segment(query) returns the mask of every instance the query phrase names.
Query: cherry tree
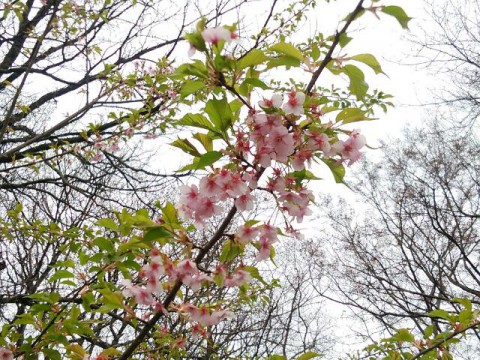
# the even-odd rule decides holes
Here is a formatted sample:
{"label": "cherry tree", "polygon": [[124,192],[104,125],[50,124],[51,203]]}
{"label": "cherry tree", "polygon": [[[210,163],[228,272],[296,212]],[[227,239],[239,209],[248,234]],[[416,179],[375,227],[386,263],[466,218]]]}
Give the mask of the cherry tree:
{"label": "cherry tree", "polygon": [[[1,131],[3,149],[0,157],[6,172],[22,168],[21,179],[5,177],[7,186],[15,190],[33,186],[33,193],[43,192],[54,205],[59,199],[48,188],[36,184],[57,184],[98,203],[121,204],[125,199],[95,197],[122,168],[122,180],[114,188],[122,189],[123,180],[135,189],[136,173],[149,178],[153,187],[160,176],[144,170],[142,166],[115,154],[138,133],[145,139],[178,135],[170,145],[190,158],[190,162],[176,171],[173,178],[186,180],[175,188],[178,196],[147,203],[147,209],[121,208],[94,221],[65,225],[61,221],[35,217],[35,212],[18,205],[7,210],[0,229],[7,242],[4,251],[9,254],[16,239],[47,248],[39,262],[28,248],[22,247],[23,261],[33,260],[35,277],[25,279],[22,291],[2,297],[2,303],[6,305],[0,344],[3,358],[36,358],[40,352],[45,358],[100,359],[214,357],[220,353],[212,335],[237,314],[253,306],[275,285],[262,277],[262,265],[275,258],[275,247],[283,241],[297,241],[302,237],[299,226],[310,213],[314,197],[307,183],[319,180],[312,170],[330,169],[337,182],[342,182],[346,166],[358,161],[367,139],[348,124],[372,119],[375,110],[387,107],[389,96],[379,91],[370,91],[363,70],[383,73],[380,65],[372,54],[336,55],[348,51],[350,27],[368,16],[393,17],[405,28],[409,19],[401,7],[358,1],[331,37],[319,33],[297,45],[290,39],[303,12],[318,5],[313,0],[292,5],[274,17],[275,0],[259,34],[242,33],[242,23],[222,24],[220,16],[237,7],[222,2],[195,23],[186,21],[188,5],[184,6],[182,26],[176,38],[153,42],[158,9],[155,2],[91,1],[80,3],[51,0],[38,2],[13,2],[3,7],[4,20],[15,28],[13,35],[6,29],[4,58],[0,66],[4,73],[5,104]],[[47,103],[78,90],[85,96],[81,106],[58,122],[32,122]],[[27,81],[36,75],[47,77],[59,86],[32,100],[25,93]],[[179,41],[189,42],[191,59],[182,64],[168,60]],[[319,77],[327,71],[345,82],[345,90],[318,86]],[[93,188],[83,170],[72,172],[68,162],[97,167],[92,178],[102,180]],[[98,123],[85,124],[85,120],[108,105],[117,108]],[[168,45],[170,50],[150,65],[143,58]],[[102,30],[127,34],[121,42],[110,44]],[[82,62],[87,70],[72,82],[67,72]],[[275,80],[275,70],[289,71],[296,80]],[[66,208],[88,218],[80,202]],[[272,203],[270,210],[255,214],[254,210],[264,202]],[[306,348],[301,360],[320,355]],[[284,345],[282,355],[270,355],[270,359],[289,356]],[[280,28],[268,28],[272,20],[280,23]],[[228,356],[228,341],[222,350],[222,357]],[[32,172],[41,174],[40,180],[32,180]],[[135,191],[139,204],[146,200]]]}

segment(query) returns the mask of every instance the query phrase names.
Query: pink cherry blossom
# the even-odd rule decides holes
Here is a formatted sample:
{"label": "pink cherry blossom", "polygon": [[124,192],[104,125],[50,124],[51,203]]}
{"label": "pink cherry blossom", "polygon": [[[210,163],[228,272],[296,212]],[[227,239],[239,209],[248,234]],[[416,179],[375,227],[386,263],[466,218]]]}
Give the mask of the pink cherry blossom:
{"label": "pink cherry blossom", "polygon": [[345,141],[340,140],[332,145],[332,149],[342,156],[342,161],[348,161],[348,166],[359,160],[362,154],[359,150],[367,143],[365,137],[357,132],[352,132],[349,138]]}
{"label": "pink cherry blossom", "polygon": [[304,113],[303,104],[305,100],[305,94],[301,92],[296,92],[293,88],[290,93],[288,95],[288,101],[283,106],[283,110],[288,114],[300,115]]}
{"label": "pink cherry blossom", "polygon": [[214,44],[215,46],[220,41],[230,42],[236,38],[236,35],[229,30],[223,27],[215,27],[217,28],[213,28],[205,29],[201,34],[205,42]]}
{"label": "pink cherry blossom", "polygon": [[124,280],[122,282],[125,288],[122,292],[125,297],[134,297],[137,304],[144,305],[151,305],[155,302],[151,292],[138,286],[132,284],[130,280]]}
{"label": "pink cherry blossom", "polygon": [[311,150],[316,151],[320,150],[323,152],[325,157],[329,157],[333,155],[332,151],[331,150],[330,140],[326,134],[309,133],[309,139],[307,143],[307,147]]}
{"label": "pink cherry blossom", "polygon": [[241,244],[245,244],[251,241],[258,235],[260,229],[249,226],[242,226],[237,230],[236,234],[236,238]]}
{"label": "pink cherry blossom", "polygon": [[300,150],[295,153],[291,162],[292,165],[295,171],[296,170],[297,171],[305,169],[305,162],[310,163],[313,156],[313,152],[306,150]]}
{"label": "pink cherry blossom", "polygon": [[159,302],[155,302],[153,305],[156,312],[161,312],[166,316],[170,315],[168,311],[163,304]]}
{"label": "pink cherry blossom", "polygon": [[97,152],[91,159],[92,162],[98,162],[102,160],[104,156],[103,155],[101,152]]}
{"label": "pink cherry blossom", "polygon": [[272,130],[269,139],[269,143],[273,148],[276,155],[274,159],[281,162],[285,162],[288,160],[288,156],[294,152],[294,142],[293,135],[284,127],[277,127]]}
{"label": "pink cherry blossom", "polygon": [[269,258],[271,250],[270,249],[270,244],[267,243],[269,242],[262,241],[264,242],[260,242],[260,248],[255,259],[257,261],[262,261]]}
{"label": "pink cherry blossom", "polygon": [[134,135],[135,131],[133,128],[129,128],[125,130],[125,135],[130,138],[131,137]]}
{"label": "pink cherry blossom", "polygon": [[258,103],[260,107],[265,108],[279,108],[282,106],[283,100],[283,96],[279,94],[274,94],[271,99],[262,98],[264,99]]}
{"label": "pink cherry blossom", "polygon": [[194,324],[190,330],[194,338],[199,338],[201,337],[206,339],[207,337],[208,339],[209,334],[206,329],[199,324]]}
{"label": "pink cherry blossom", "polygon": [[191,320],[196,322],[203,326],[212,326],[218,324],[222,320],[229,317],[233,316],[233,312],[226,310],[210,310],[205,306],[197,307],[191,304],[185,303],[179,307],[179,310],[187,314]]}
{"label": "pink cherry blossom", "polygon": [[219,180],[217,175],[210,175],[202,178],[199,185],[200,189],[199,189],[202,194],[202,195],[206,196],[211,197],[217,196],[221,190],[221,185],[220,187],[218,179]]}
{"label": "pink cherry blossom", "polygon": [[118,152],[120,149],[120,148],[117,142],[113,143],[108,147],[108,151],[112,153]]}
{"label": "pink cherry blossom", "polygon": [[249,192],[239,196],[235,201],[235,205],[238,210],[243,211],[249,211],[253,209],[254,204],[254,200],[255,198]]}
{"label": "pink cherry blossom", "polygon": [[0,360],[13,360],[13,352],[8,349],[4,348],[0,348]]}
{"label": "pink cherry blossom", "polygon": [[242,285],[251,281],[251,277],[250,273],[242,269],[236,269],[234,273],[227,275],[224,281],[224,286],[229,287],[237,287],[242,286]]}

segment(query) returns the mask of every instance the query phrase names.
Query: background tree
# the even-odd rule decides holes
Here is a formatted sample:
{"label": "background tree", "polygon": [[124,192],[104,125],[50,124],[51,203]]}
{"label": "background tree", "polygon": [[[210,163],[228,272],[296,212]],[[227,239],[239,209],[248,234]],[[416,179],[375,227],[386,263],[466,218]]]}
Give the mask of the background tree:
{"label": "background tree", "polygon": [[[423,100],[425,103],[446,104],[441,111],[451,112],[452,124],[469,126],[474,124],[479,114],[479,90],[480,44],[477,23],[478,25],[480,10],[478,2],[465,0],[445,0],[443,1],[425,1],[425,7],[427,12],[429,27],[424,29],[423,34],[416,36],[414,40],[418,53],[414,59],[423,70],[435,74],[444,81],[439,88],[433,89],[437,99]],[[444,75],[439,77],[438,74]]]}
{"label": "background tree", "polygon": [[[480,200],[478,150],[478,139],[473,135],[445,129],[438,123],[423,128],[409,129],[402,138],[383,147],[381,160],[366,164],[356,180],[354,187],[364,203],[363,216],[357,215],[345,202],[338,204],[330,214],[330,223],[335,231],[329,244],[332,248],[331,273],[329,284],[336,300],[354,308],[368,332],[374,330],[368,318],[374,319],[380,327],[392,333],[400,327],[414,327],[418,333],[424,333],[427,327],[432,326],[434,334],[439,334],[449,327],[447,319],[433,318],[427,315],[437,309],[449,310],[457,314],[464,309],[461,304],[455,303],[454,298],[468,298],[474,305],[479,303],[478,285],[480,280],[478,271],[479,261],[478,247],[480,241],[478,224]],[[478,349],[478,334],[474,330],[472,340]]]}

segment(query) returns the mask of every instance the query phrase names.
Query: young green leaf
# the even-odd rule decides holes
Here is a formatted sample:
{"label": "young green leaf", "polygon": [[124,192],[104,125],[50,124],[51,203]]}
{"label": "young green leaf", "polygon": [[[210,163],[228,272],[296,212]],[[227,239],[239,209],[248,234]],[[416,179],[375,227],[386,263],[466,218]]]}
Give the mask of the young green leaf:
{"label": "young green leaf", "polygon": [[190,113],[185,115],[182,119],[177,122],[178,125],[182,125],[187,126],[196,127],[212,131],[215,131],[215,128],[211,121],[209,120],[204,116],[200,114],[192,114]]}
{"label": "young green leaf", "polygon": [[204,81],[186,81],[182,86],[180,91],[181,99],[183,99],[188,96],[206,87],[206,85]]}
{"label": "young green leaf", "polygon": [[200,153],[192,143],[186,139],[183,139],[179,138],[169,145],[179,148],[185,152],[186,153],[191,155],[195,157],[200,157],[201,155]]}
{"label": "young green leaf", "polygon": [[203,169],[206,167],[211,165],[221,158],[223,155],[221,152],[217,151],[211,151],[202,155],[199,159],[197,166],[198,169]]}
{"label": "young green leaf", "polygon": [[255,78],[248,78],[244,80],[243,84],[246,84],[261,88],[261,89],[266,90],[270,89],[270,87],[260,80]]}
{"label": "young green leaf", "polygon": [[345,174],[345,169],[343,165],[332,159],[322,159],[323,162],[329,167],[332,174],[336,183],[343,183],[343,181]]}
{"label": "young green leaf", "polygon": [[216,129],[224,133],[232,124],[233,120],[233,114],[228,102],[227,102],[226,98],[218,99],[214,98],[207,102],[205,108],[205,112],[208,114]]}
{"label": "young green leaf", "polygon": [[309,351],[304,353],[297,358],[297,360],[308,360],[322,356],[322,354],[315,352]]}
{"label": "young green leaf", "polygon": [[408,16],[402,8],[398,6],[386,6],[382,8],[382,12],[383,12],[396,18],[402,28],[407,29],[408,29],[408,23],[412,18],[408,17]]}
{"label": "young green leaf", "polygon": [[228,263],[232,261],[239,255],[243,252],[242,251],[241,247],[230,240],[226,240],[223,245],[222,248],[219,259],[220,262],[224,263]]}
{"label": "young green leaf", "polygon": [[246,55],[237,62],[237,70],[242,70],[248,67],[258,65],[268,60],[268,58],[264,53],[264,52],[258,49],[253,49]]}
{"label": "young green leaf", "polygon": [[368,85],[365,81],[363,72],[357,67],[353,65],[345,65],[344,70],[345,74],[349,77],[350,82],[349,89],[352,94],[356,96],[359,101],[364,98],[368,90]]}
{"label": "young green leaf", "polygon": [[336,118],[336,122],[342,121],[344,125],[345,124],[359,121],[368,120],[374,120],[374,118],[368,118],[362,110],[358,108],[346,108],[337,114]]}
{"label": "young green leaf", "polygon": [[205,134],[201,133],[197,133],[193,135],[193,139],[194,138],[199,141],[207,152],[213,150],[213,142],[211,137]]}
{"label": "young green leaf", "polygon": [[284,42],[280,42],[272,46],[267,50],[272,51],[292,57],[298,60],[303,61],[304,58],[302,52],[291,44],[289,43]]}
{"label": "young green leaf", "polygon": [[363,63],[373,69],[376,74],[382,73],[385,74],[381,68],[381,66],[377,60],[373,55],[369,54],[357,54],[359,55],[351,56],[350,59],[353,60]]}
{"label": "young green leaf", "polygon": [[109,218],[101,218],[103,219],[99,219],[96,224],[97,226],[104,227],[111,230],[116,231],[118,230],[118,226],[114,220]]}

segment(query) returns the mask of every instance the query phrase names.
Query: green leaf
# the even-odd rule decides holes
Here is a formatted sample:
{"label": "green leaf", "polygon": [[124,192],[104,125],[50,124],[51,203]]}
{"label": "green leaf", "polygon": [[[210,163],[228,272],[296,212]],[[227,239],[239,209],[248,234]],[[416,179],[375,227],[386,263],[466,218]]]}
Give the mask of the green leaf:
{"label": "green leaf", "polygon": [[17,316],[14,322],[16,324],[26,325],[33,324],[35,323],[35,319],[32,314],[26,313]]}
{"label": "green leaf", "polygon": [[180,91],[181,99],[183,99],[188,96],[206,87],[206,85],[204,81],[186,81],[182,86]]}
{"label": "green leaf", "polygon": [[270,89],[270,87],[260,80],[255,78],[248,78],[244,80],[243,84],[246,84],[261,88],[261,89],[266,90]]}
{"label": "green leaf", "polygon": [[292,44],[284,42],[280,42],[267,49],[270,51],[272,51],[283,54],[301,61],[303,61],[304,58],[302,52],[294,46]]}
{"label": "green leaf", "polygon": [[220,262],[224,263],[228,263],[232,261],[239,255],[243,252],[242,251],[241,247],[230,240],[226,240],[223,245],[219,259]]}
{"label": "green leaf", "polygon": [[112,239],[108,239],[103,237],[98,237],[93,241],[93,245],[97,246],[99,249],[110,253],[114,253],[115,251],[115,247],[114,243]]}
{"label": "green leaf", "polygon": [[356,96],[358,100],[363,99],[366,94],[368,90],[368,85],[365,81],[363,72],[357,67],[353,65],[345,65],[344,70],[345,74],[349,77],[350,81],[349,89],[352,94]]}
{"label": "green leaf", "polygon": [[415,338],[408,329],[398,329],[396,333],[393,337],[396,341],[407,342],[411,343],[415,342]]}
{"label": "green leaf", "polygon": [[450,321],[451,316],[447,311],[439,309],[436,309],[426,314],[432,317],[435,317],[444,319]]}
{"label": "green leaf", "polygon": [[465,309],[471,311],[472,311],[472,302],[467,298],[460,298],[456,297],[452,300],[455,302],[459,303],[464,306]]}
{"label": "green leaf", "polygon": [[322,356],[321,355],[321,354],[316,352],[308,351],[298,357],[297,360],[309,360],[314,358]]}
{"label": "green leaf", "polygon": [[340,36],[339,40],[339,44],[342,48],[346,46],[346,45],[353,39],[345,34],[347,33],[342,33]]}
{"label": "green leaf", "polygon": [[208,78],[208,72],[203,62],[199,60],[196,60],[192,63],[188,63],[180,65],[176,70],[175,73],[179,75],[190,75],[195,76],[201,78]]}
{"label": "green leaf", "polygon": [[258,268],[257,268],[253,266],[245,266],[243,269],[248,272],[251,276],[253,278],[261,282],[262,284],[267,285],[267,284],[263,278],[260,274]]}
{"label": "green leaf", "polygon": [[281,355],[280,355],[275,354],[270,356],[266,359],[269,360],[287,360],[287,358]]}
{"label": "green leaf", "polygon": [[373,55],[369,54],[357,54],[359,55],[351,56],[350,59],[353,60],[363,63],[373,69],[376,74],[382,73],[384,74],[383,70],[382,70],[380,65],[376,58]]}
{"label": "green leaf", "polygon": [[336,183],[344,183],[343,181],[345,174],[345,169],[343,165],[332,159],[322,159],[323,162],[330,168],[331,172],[334,177]]}
{"label": "green leaf", "polygon": [[60,295],[57,293],[54,292],[50,293],[38,293],[30,295],[27,297],[41,302],[45,302],[53,304],[53,303],[58,302],[59,298],[60,300]]}
{"label": "green leaf", "polygon": [[203,169],[206,167],[211,165],[221,158],[222,158],[223,154],[221,152],[217,151],[211,151],[201,155],[201,156],[196,164],[197,165],[197,169]]}
{"label": "green leaf", "polygon": [[186,40],[198,50],[201,51],[206,51],[206,47],[205,42],[202,36],[201,35],[201,31],[197,31],[199,32],[189,33],[184,35],[185,39]]}
{"label": "green leaf", "polygon": [[384,6],[381,11],[396,18],[397,20],[400,24],[402,28],[407,29],[408,29],[408,23],[411,19],[405,12],[401,7],[397,6]]}
{"label": "green leaf", "polygon": [[311,49],[311,56],[313,61],[317,61],[321,54],[320,49],[318,45],[319,44],[312,44]]}
{"label": "green leaf", "polygon": [[109,218],[101,218],[103,219],[99,219],[96,224],[98,226],[107,228],[114,231],[118,231],[118,226],[114,220]]}
{"label": "green leaf", "polygon": [[460,312],[458,316],[458,320],[462,326],[468,326],[473,318],[473,312],[469,310],[465,309]]}
{"label": "green leaf", "polygon": [[288,68],[293,67],[297,67],[300,65],[300,61],[296,58],[289,56],[280,56],[280,57],[272,59],[267,63],[267,69],[270,69],[276,67],[284,66]]}
{"label": "green leaf", "polygon": [[206,134],[198,133],[194,134],[193,137],[201,143],[206,151],[212,151],[213,149],[213,142],[211,137]]}
{"label": "green leaf", "polygon": [[157,227],[147,231],[144,235],[143,240],[146,242],[154,242],[160,239],[167,239],[172,237],[172,234],[162,227]]}
{"label": "green leaf", "polygon": [[182,119],[177,122],[178,125],[182,125],[187,126],[196,127],[212,131],[215,131],[215,128],[213,124],[204,116],[200,114],[192,114],[190,113],[185,115]]}
{"label": "green leaf", "polygon": [[164,220],[166,224],[170,225],[174,229],[179,227],[180,226],[180,222],[178,218],[178,213],[175,207],[171,202],[167,202],[167,204],[162,208],[163,220]]}
{"label": "green leaf", "polygon": [[51,360],[61,360],[62,358],[60,352],[56,350],[45,348],[41,350],[45,355],[45,358]]}
{"label": "green leaf", "polygon": [[103,303],[106,305],[112,305],[118,308],[122,308],[123,306],[123,298],[120,292],[112,292],[111,290],[107,289],[102,289],[98,290],[103,296]]}
{"label": "green leaf", "polygon": [[105,357],[112,356],[120,355],[122,354],[121,351],[118,350],[112,347],[110,347],[100,353],[100,355]]}
{"label": "green leaf", "polygon": [[426,327],[424,333],[424,338],[427,339],[431,337],[433,333],[435,328],[434,325],[430,325]]}
{"label": "green leaf", "polygon": [[63,270],[59,270],[54,274],[50,277],[49,282],[53,282],[57,280],[72,278],[74,278],[74,274],[67,270],[61,269]]}
{"label": "green leaf", "polygon": [[304,170],[296,171],[295,171],[289,174],[289,176],[292,176],[296,181],[300,183],[304,180],[321,180],[321,178],[317,177],[310,171],[306,169],[302,169]]}
{"label": "green leaf", "polygon": [[374,120],[374,118],[368,118],[362,110],[358,108],[346,108],[341,111],[336,117],[336,122],[342,121],[344,125],[345,124],[359,121],[368,120]]}
{"label": "green leaf", "polygon": [[178,139],[171,143],[172,146],[179,148],[185,152],[195,157],[200,157],[201,155],[200,153],[192,143],[186,139],[184,139],[178,138]]}
{"label": "green leaf", "polygon": [[225,132],[232,124],[233,120],[233,114],[228,102],[227,102],[226,98],[218,99],[214,98],[207,102],[205,108],[205,112],[209,115],[210,119],[213,123],[215,125],[215,129]]}
{"label": "green leaf", "polygon": [[268,60],[268,58],[264,53],[264,52],[258,49],[253,49],[246,55],[237,62],[237,69],[240,70],[253,66],[258,65]]}

